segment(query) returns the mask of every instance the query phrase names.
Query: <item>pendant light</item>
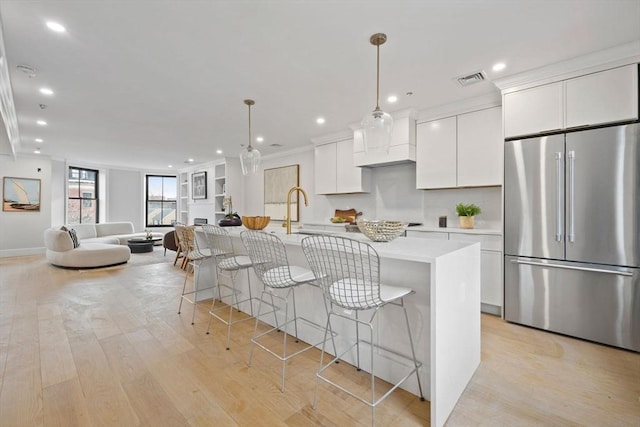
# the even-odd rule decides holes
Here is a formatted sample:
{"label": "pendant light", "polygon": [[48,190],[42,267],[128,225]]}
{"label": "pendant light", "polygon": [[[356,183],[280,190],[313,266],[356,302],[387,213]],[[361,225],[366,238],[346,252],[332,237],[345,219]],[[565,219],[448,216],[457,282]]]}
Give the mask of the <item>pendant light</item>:
{"label": "pendant light", "polygon": [[376,88],[376,108],[363,119],[361,123],[363,127],[364,147],[366,152],[373,152],[388,153],[391,140],[391,134],[393,126],[393,118],[387,113],[381,110],[379,104],[379,82],[380,46],[386,42],[387,36],[382,33],[375,33],[370,38],[370,43],[376,47],[377,51],[377,65]]}
{"label": "pendant light", "polygon": [[260,165],[261,155],[259,151],[252,147],[251,118],[251,106],[255,104],[255,100],[247,99],[243,101],[248,107],[249,136],[249,141],[248,146],[241,151],[240,156],[241,167],[243,175],[253,174],[257,173]]}

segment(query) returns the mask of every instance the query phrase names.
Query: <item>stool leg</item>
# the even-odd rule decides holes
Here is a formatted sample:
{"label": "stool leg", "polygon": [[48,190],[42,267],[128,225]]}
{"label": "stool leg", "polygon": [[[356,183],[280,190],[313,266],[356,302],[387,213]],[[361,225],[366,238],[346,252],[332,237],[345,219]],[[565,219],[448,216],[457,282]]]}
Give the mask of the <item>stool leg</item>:
{"label": "stool leg", "polygon": [[419,389],[421,401],[425,401],[422,389],[419,372],[419,368],[415,352],[412,336],[410,329],[410,325],[406,308],[404,305],[403,299],[401,299],[400,304],[404,312],[407,327],[407,331],[409,336],[409,340],[412,353],[412,356],[416,373],[417,381]]}
{"label": "stool leg", "polygon": [[[255,345],[255,344],[254,340],[257,334],[257,329],[260,315],[261,315],[262,304],[263,302],[264,294],[267,293],[266,289],[262,291],[261,296],[258,307],[258,312],[256,317],[253,336],[251,340],[251,345],[248,363],[248,366],[251,366],[253,353]],[[272,304],[273,302],[273,297],[271,296]],[[273,303],[272,306],[273,308]]]}
{"label": "stool leg", "polygon": [[367,325],[370,331],[370,338],[371,342],[370,349],[371,376],[371,400],[372,406],[371,404],[372,410],[372,427],[376,426],[375,425],[375,406],[376,408],[375,401],[375,376],[374,371],[375,373],[374,364],[374,333],[372,324],[368,323]]}
{"label": "stool leg", "polygon": [[357,363],[357,371],[361,371],[360,364],[360,350],[359,329],[359,313],[356,309],[355,314],[356,320],[355,324],[356,328],[356,343]]}

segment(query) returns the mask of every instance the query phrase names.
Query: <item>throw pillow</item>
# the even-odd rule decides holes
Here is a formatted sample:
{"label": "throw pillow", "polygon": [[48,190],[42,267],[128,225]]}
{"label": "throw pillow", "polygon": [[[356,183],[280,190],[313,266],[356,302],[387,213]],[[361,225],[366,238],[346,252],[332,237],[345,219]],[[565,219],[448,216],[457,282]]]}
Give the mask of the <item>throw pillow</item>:
{"label": "throw pillow", "polygon": [[74,229],[69,229],[68,232],[72,240],[74,249],[75,248],[78,248],[80,245],[76,232]]}

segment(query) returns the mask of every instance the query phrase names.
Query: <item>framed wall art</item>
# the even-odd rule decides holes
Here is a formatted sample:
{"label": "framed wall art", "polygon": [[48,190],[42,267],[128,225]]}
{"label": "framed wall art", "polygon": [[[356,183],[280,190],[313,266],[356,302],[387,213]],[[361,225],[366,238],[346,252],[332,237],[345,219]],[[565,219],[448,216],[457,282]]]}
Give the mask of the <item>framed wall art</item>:
{"label": "framed wall art", "polygon": [[206,170],[201,172],[194,172],[192,175],[192,199],[196,200],[201,199],[207,199],[207,174]]}
{"label": "framed wall art", "polygon": [[3,177],[3,211],[12,212],[40,212],[41,186],[41,180],[37,179],[10,177]]}
{"label": "framed wall art", "polygon": [[[264,216],[271,216],[271,220],[286,220],[287,211],[286,206],[287,204],[287,195],[290,188],[295,187],[299,185],[299,165],[292,165],[283,167],[268,169],[264,169]],[[299,193],[295,192],[292,196],[291,205],[291,221],[298,221],[299,215]]]}

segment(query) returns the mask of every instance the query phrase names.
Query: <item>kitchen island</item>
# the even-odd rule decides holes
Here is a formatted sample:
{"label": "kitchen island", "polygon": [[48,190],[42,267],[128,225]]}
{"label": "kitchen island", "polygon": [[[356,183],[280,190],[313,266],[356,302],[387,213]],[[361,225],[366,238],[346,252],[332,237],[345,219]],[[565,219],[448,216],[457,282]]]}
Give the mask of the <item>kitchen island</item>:
{"label": "kitchen island", "polygon": [[[369,242],[380,255],[380,271],[382,280],[387,284],[412,288],[416,293],[405,299],[418,360],[423,363],[420,372],[424,395],[431,403],[431,426],[440,426],[444,424],[480,362],[480,244],[455,241],[443,241],[405,237],[382,243],[372,242],[360,233],[338,233],[344,236]],[[389,306],[378,315],[377,344],[401,354],[410,354],[402,312]],[[320,289],[313,286],[302,286],[296,294],[298,314],[323,325],[327,322]],[[392,353],[381,351],[376,353],[376,375],[393,383],[402,377],[406,362]],[[285,243],[290,264],[308,267],[300,243],[307,235],[295,233],[287,236],[279,226],[264,231],[276,233]],[[352,325],[336,324],[333,329],[338,333],[336,343],[339,352],[355,334]],[[323,332],[311,327],[299,327],[299,338],[312,343]],[[245,254],[239,235],[244,227],[229,227],[235,250]],[[401,387],[418,395],[417,383],[412,375]],[[253,295],[260,295],[261,283],[252,275],[251,283]],[[239,275],[239,287],[246,290],[246,275]],[[347,354],[347,362],[354,363],[353,355]],[[270,322],[269,315],[262,320]],[[242,307],[243,311],[248,311],[248,306]],[[333,350],[329,343],[326,350]]]}

